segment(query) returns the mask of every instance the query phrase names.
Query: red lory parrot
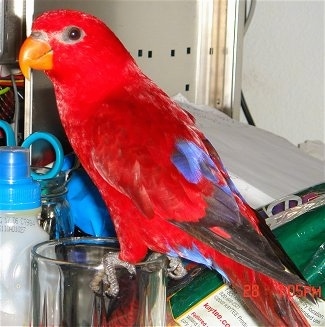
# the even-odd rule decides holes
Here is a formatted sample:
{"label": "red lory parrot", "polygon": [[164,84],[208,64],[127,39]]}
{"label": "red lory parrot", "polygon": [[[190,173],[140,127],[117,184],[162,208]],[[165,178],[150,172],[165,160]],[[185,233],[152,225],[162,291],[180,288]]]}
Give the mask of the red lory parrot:
{"label": "red lory parrot", "polygon": [[[244,301],[249,310],[265,325],[284,326],[305,326],[309,324],[302,314],[289,291],[288,285],[306,285],[304,280],[276,241],[265,223],[245,201],[232,182],[216,151],[195,124],[193,117],[185,111],[139,69],[135,61],[116,35],[99,19],[91,15],[73,10],[55,10],[44,13],[33,21],[31,34],[22,45],[19,57],[20,67],[27,79],[31,69],[43,70],[53,83],[60,117],[67,136],[82,165],[98,188],[110,211],[120,245],[119,261],[135,264],[143,260],[150,251],[166,254],[171,258],[183,258],[204,265],[219,272]],[[259,290],[252,296],[244,296],[244,290],[248,286]]]}

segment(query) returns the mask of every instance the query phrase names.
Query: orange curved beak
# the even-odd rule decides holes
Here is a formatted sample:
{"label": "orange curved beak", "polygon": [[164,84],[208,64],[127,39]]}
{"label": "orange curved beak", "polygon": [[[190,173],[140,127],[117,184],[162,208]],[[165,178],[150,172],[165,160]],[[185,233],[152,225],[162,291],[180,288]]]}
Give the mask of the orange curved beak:
{"label": "orange curved beak", "polygon": [[31,69],[42,70],[51,70],[53,67],[53,54],[52,50],[50,46],[47,42],[33,38],[31,35],[23,43],[20,49],[19,56],[19,62],[20,68],[24,76],[28,79],[30,79],[30,73]]}

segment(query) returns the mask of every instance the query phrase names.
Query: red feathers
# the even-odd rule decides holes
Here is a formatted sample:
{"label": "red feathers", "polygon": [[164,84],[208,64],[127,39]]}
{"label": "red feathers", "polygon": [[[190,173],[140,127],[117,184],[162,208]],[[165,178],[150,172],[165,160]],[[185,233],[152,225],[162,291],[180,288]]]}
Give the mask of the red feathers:
{"label": "red feathers", "polygon": [[[266,226],[247,205],[235,188],[223,166],[217,153],[194,124],[193,118],[186,113],[149,79],[141,72],[128,52],[112,32],[96,18],[79,12],[61,10],[44,14],[34,22],[32,40],[49,45],[52,63],[44,68],[54,86],[60,116],[67,135],[82,164],[99,189],[110,210],[121,246],[120,258],[133,263],[142,260],[149,249],[171,255],[178,255],[214,268],[230,281],[238,293],[243,296],[244,284],[259,285],[261,292],[260,297],[244,299],[251,311],[266,324],[297,326],[308,325],[289,294],[285,284],[304,283],[295,273],[289,273],[281,262],[290,262],[274,240]],[[35,50],[21,54],[21,66],[28,64],[30,68],[43,69],[39,60],[42,56]]]}

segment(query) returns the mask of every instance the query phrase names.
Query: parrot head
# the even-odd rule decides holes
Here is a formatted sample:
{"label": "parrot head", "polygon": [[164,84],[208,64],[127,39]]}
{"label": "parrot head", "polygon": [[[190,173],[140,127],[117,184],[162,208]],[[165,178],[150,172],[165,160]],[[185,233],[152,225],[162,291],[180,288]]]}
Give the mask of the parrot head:
{"label": "parrot head", "polygon": [[106,79],[106,86],[110,84],[107,80],[111,78],[116,83],[121,73],[134,60],[117,37],[103,22],[96,17],[76,10],[53,10],[44,13],[33,21],[31,34],[24,42],[21,47],[19,55],[19,62],[21,70],[25,77],[29,79],[31,69],[42,70],[49,76],[55,86],[56,81],[62,85],[67,85],[71,86],[76,82],[80,83],[83,79],[87,79],[87,84],[89,87],[93,83],[97,84],[97,89],[101,87],[100,81]]}

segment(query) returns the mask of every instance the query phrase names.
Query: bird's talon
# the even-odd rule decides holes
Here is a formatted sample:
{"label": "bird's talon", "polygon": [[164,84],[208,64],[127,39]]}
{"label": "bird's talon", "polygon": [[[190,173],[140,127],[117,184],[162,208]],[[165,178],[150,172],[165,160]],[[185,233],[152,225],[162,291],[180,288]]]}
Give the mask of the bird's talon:
{"label": "bird's talon", "polygon": [[119,292],[119,285],[116,272],[116,267],[123,267],[128,270],[131,276],[135,275],[136,271],[134,266],[128,263],[123,261],[118,258],[119,253],[110,253],[112,252],[106,254],[102,260],[101,268],[95,275],[93,279],[90,283],[90,288],[96,293],[100,293],[104,294],[108,297],[116,297]]}
{"label": "bird's talon", "polygon": [[181,259],[178,257],[168,257],[169,261],[169,267],[167,268],[168,276],[173,279],[180,279],[184,277],[187,273],[187,271],[184,266]]}

